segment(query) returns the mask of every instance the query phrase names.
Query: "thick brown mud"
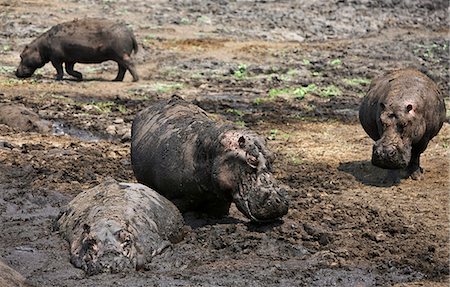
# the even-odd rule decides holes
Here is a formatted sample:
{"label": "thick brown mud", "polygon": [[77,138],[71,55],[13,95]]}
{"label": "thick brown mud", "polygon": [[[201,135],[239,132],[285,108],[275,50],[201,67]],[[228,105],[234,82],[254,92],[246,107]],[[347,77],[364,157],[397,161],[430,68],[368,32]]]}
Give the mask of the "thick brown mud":
{"label": "thick brown mud", "polygon": [[[425,177],[424,181],[403,180],[399,186],[387,186],[381,183],[386,172],[371,165],[370,160],[372,142],[359,125],[357,112],[360,101],[372,79],[392,69],[416,67],[428,74],[444,92],[448,109],[449,73],[448,1],[243,1],[170,1],[31,0],[27,1],[0,1],[0,103],[22,104],[53,124],[54,134],[15,131],[0,124],[0,258],[35,286],[447,286],[449,275],[449,159],[450,127],[447,120],[438,136],[431,141],[422,158]],[[247,126],[268,139],[268,146],[276,153],[275,176],[289,187],[291,202],[289,213],[281,220],[269,225],[251,224],[233,205],[227,218],[215,219],[196,214],[184,214],[188,232],[184,240],[157,256],[141,271],[89,276],[69,263],[70,247],[54,227],[56,218],[71,199],[109,177],[125,182],[135,182],[130,163],[130,127],[135,114],[157,99],[176,94],[208,111],[214,119]],[[110,62],[94,65],[76,64],[86,80],[78,82],[66,75],[63,81],[54,81],[55,70],[49,63],[28,79],[17,79],[14,75],[24,45],[55,24],[85,16],[105,17],[128,23],[138,39],[140,50],[134,57],[141,80],[135,83],[127,72],[124,82],[111,82],[117,72],[117,64]]]}

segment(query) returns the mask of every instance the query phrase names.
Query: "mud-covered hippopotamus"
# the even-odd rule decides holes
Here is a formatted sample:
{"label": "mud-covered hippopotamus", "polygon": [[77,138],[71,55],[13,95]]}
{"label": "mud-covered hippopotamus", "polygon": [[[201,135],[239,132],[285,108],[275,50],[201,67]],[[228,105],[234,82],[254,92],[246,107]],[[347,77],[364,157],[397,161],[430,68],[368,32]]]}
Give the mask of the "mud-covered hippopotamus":
{"label": "mud-covered hippopotamus", "polygon": [[19,273],[15,270],[10,267],[0,260],[0,286],[3,287],[32,287],[26,281],[26,279]]}
{"label": "mud-covered hippopotamus", "polygon": [[372,163],[376,166],[390,170],[384,181],[399,183],[399,170],[406,168],[407,175],[414,179],[422,179],[424,170],[420,167],[420,156],[425,150],[430,140],[437,135],[442,126],[445,119],[445,106],[443,97],[435,83],[427,76],[415,69],[404,69],[391,72],[374,80],[371,84],[368,92],[361,104],[359,112],[359,118],[363,128],[375,142],[372,154]]}
{"label": "mud-covered hippopotamus", "polygon": [[40,118],[38,114],[22,105],[12,104],[0,104],[0,124],[4,124],[8,126],[17,131],[30,132],[48,133],[52,132],[52,123],[49,121]]}
{"label": "mud-covered hippopotamus", "polygon": [[252,131],[227,124],[219,124],[210,119],[202,109],[185,101],[176,95],[171,99],[158,102],[138,113],[133,122],[131,151],[132,167],[138,181],[151,187],[175,203],[182,212],[189,211],[203,212],[215,217],[227,215],[231,202],[234,202],[239,210],[253,221],[265,221],[277,219],[286,214],[288,210],[287,192],[277,181],[272,174],[273,154],[265,147],[265,141]]}
{"label": "mud-covered hippopotamus", "polygon": [[63,63],[68,74],[78,79],[82,80],[82,74],[74,69],[75,63],[99,63],[110,60],[117,62],[119,71],[114,81],[122,81],[127,70],[131,73],[134,81],[138,81],[139,78],[134,65],[130,57],[132,51],[137,52],[138,48],[136,40],[133,34],[125,24],[103,19],[87,18],[63,23],[54,26],[49,30],[41,35],[26,46],[20,56],[21,60],[20,64],[16,72],[16,76],[20,78],[30,77],[37,68],[43,67],[46,63],[51,62],[57,72],[56,80],[61,80],[63,77]]}
{"label": "mud-covered hippopotamus", "polygon": [[70,244],[71,262],[75,267],[82,268],[89,275],[104,272],[117,272],[129,269],[140,269],[144,267],[145,263],[150,262],[152,257],[160,253],[172,243],[180,241],[183,236],[183,219],[177,208],[168,200],[148,187],[138,183],[119,183],[110,178],[103,183],[91,189],[80,193],[70,202],[67,208],[61,215],[57,223],[60,231]]}

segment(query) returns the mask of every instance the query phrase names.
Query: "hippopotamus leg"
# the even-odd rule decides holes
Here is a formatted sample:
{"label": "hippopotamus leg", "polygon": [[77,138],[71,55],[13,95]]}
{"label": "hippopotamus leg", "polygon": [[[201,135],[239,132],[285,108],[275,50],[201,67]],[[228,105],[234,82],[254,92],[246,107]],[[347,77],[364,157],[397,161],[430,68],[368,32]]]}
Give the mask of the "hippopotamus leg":
{"label": "hippopotamus leg", "polygon": [[57,80],[62,80],[63,78],[63,62],[62,62],[58,60],[51,60],[52,65],[53,65],[57,72],[56,79]]}
{"label": "hippopotamus leg", "polygon": [[422,168],[420,166],[420,155],[422,152],[421,150],[420,153],[417,149],[413,149],[410,162],[406,169],[407,173],[407,177],[408,176],[415,180],[422,180],[424,177],[424,172]]}
{"label": "hippopotamus leg", "polygon": [[74,70],[74,67],[75,63],[73,62],[66,62],[65,64],[66,72],[70,75],[80,80],[82,79],[82,74],[79,72]]}
{"label": "hippopotamus leg", "polygon": [[122,65],[118,63],[118,73],[116,77],[113,81],[122,81],[126,72],[127,69],[126,66]]}
{"label": "hippopotamus leg", "polygon": [[114,81],[122,81],[124,77],[126,70],[129,70],[133,78],[134,82],[139,80],[139,78],[134,65],[129,55],[125,54],[120,58],[117,61],[119,69],[118,73]]}

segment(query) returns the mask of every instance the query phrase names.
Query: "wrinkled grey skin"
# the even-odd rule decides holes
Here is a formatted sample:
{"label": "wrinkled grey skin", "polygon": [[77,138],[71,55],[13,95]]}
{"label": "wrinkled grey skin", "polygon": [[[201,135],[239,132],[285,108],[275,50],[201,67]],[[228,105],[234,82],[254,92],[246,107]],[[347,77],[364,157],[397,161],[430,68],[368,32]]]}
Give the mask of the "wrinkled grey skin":
{"label": "wrinkled grey skin", "polygon": [[119,183],[111,179],[91,189],[80,193],[69,203],[67,210],[63,212],[58,221],[59,230],[70,244],[71,262],[74,266],[85,270],[88,276],[102,272],[117,272],[129,269],[140,269],[144,267],[145,263],[150,262],[152,257],[161,252],[172,243],[179,242],[183,236],[183,219],[177,208],[168,200],[146,186],[134,183]]}
{"label": "wrinkled grey skin", "polygon": [[425,150],[430,140],[437,135],[442,126],[445,119],[445,106],[443,97],[435,83],[423,73],[413,69],[405,69],[389,73],[373,81],[360,107],[359,115],[360,121],[364,129],[371,138],[376,141],[373,147],[372,162],[375,166],[391,170],[384,181],[399,183],[399,170],[406,168],[407,175],[414,179],[423,179],[423,170],[420,166],[420,156]]}
{"label": "wrinkled grey skin", "polygon": [[253,221],[265,221],[277,219],[286,214],[288,210],[287,191],[273,178],[272,169],[273,154],[265,147],[265,141],[253,132],[230,125],[220,125],[211,120],[202,109],[175,96],[170,101],[164,100],[145,109],[136,116],[132,128],[132,167],[138,181],[151,187],[175,203],[181,211],[201,211],[213,216],[223,216],[228,214],[230,205],[233,200],[241,212]]}
{"label": "wrinkled grey skin", "polygon": [[26,283],[26,279],[19,273],[10,267],[0,260],[0,286],[3,287],[27,287],[32,286]]}
{"label": "wrinkled grey skin", "polygon": [[44,120],[39,117],[39,115],[22,105],[16,105],[4,104],[0,106],[0,124],[4,124],[12,128],[17,131],[30,132],[48,133],[52,132],[52,122]]}
{"label": "wrinkled grey skin", "polygon": [[86,18],[56,25],[26,46],[20,56],[21,60],[20,64],[15,74],[20,78],[26,78],[32,76],[35,70],[44,66],[46,63],[51,62],[57,72],[56,80],[63,80],[63,63],[68,74],[80,80],[82,79],[82,74],[74,69],[75,63],[99,63],[110,60],[117,62],[119,70],[117,75],[114,81],[122,81],[127,70],[129,70],[133,77],[133,81],[138,81],[139,78],[133,63],[130,57],[132,51],[137,52],[138,48],[136,40],[132,32],[123,24],[107,20],[91,18]]}

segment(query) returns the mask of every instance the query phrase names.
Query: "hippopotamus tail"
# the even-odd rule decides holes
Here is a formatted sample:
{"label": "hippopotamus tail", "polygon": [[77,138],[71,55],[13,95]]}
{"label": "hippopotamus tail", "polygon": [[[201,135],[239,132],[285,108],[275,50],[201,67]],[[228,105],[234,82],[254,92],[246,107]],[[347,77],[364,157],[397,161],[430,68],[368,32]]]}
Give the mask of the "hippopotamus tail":
{"label": "hippopotamus tail", "polygon": [[136,54],[138,51],[138,45],[135,37],[132,33],[131,35],[133,48],[134,53]]}

